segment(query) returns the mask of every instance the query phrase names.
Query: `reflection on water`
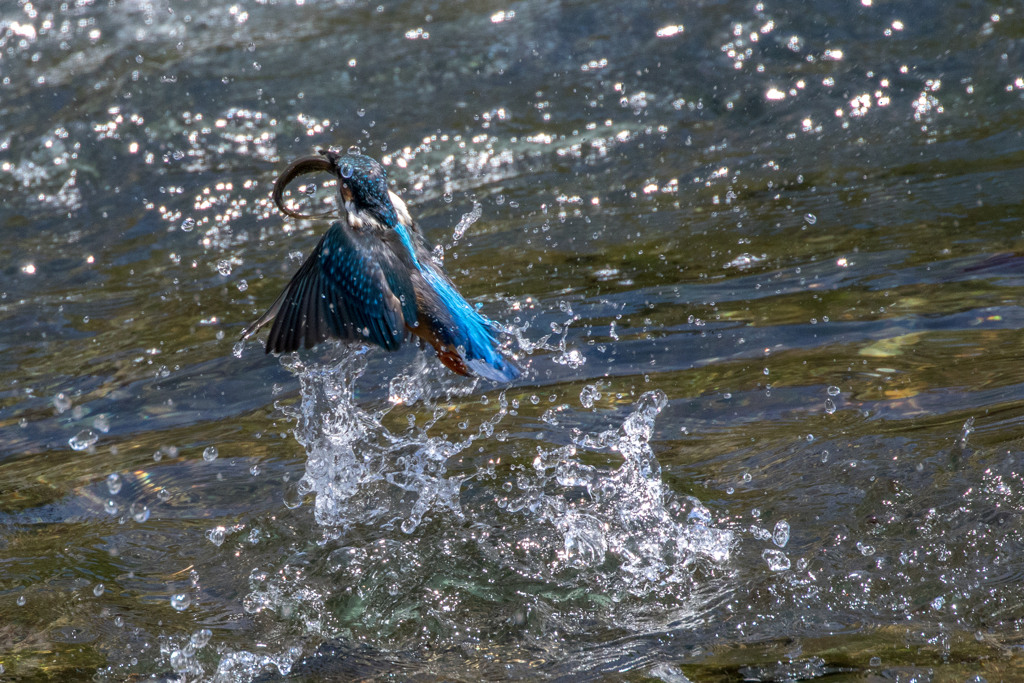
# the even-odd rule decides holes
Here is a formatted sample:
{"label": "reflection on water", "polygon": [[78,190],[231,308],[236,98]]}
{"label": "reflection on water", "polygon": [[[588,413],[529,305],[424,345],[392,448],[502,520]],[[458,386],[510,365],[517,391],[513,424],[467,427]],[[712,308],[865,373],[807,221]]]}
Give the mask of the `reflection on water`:
{"label": "reflection on water", "polygon": [[[0,289],[0,667],[14,680],[336,680],[402,678],[429,680],[784,680],[843,676],[906,680],[1014,679],[1021,609],[1020,343],[1022,138],[1018,123],[1024,88],[1020,8],[996,3],[723,3],[701,6],[544,2],[493,4],[156,0],[42,5],[21,1],[0,7],[0,216],[6,239]],[[412,346],[396,353],[333,346],[276,361],[236,336],[273,298],[322,233],[321,223],[282,221],[268,195],[283,162],[320,146],[353,144],[380,159],[465,296],[511,329],[525,377],[508,387],[453,377]],[[332,208],[332,187],[313,177],[289,198],[309,210]]]}

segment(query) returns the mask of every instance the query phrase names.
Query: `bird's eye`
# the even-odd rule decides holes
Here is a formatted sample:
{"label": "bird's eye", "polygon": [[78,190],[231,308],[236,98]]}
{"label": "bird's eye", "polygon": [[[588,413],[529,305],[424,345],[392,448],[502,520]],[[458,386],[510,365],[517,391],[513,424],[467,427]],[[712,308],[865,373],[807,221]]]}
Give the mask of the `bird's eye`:
{"label": "bird's eye", "polygon": [[342,177],[347,179],[351,177],[353,172],[353,166],[349,163],[343,163],[340,168],[340,173]]}

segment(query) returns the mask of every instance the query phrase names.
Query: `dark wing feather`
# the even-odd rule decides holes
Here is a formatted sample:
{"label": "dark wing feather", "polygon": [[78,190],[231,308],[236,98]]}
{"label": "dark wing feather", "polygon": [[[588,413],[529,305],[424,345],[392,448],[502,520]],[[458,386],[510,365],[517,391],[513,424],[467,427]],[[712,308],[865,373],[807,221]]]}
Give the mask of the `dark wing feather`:
{"label": "dark wing feather", "polygon": [[415,323],[415,295],[409,273],[393,250],[378,237],[368,231],[357,231],[340,222],[335,222],[271,308],[242,334],[247,338],[273,320],[266,348],[267,352],[292,352],[304,345],[309,348],[329,338],[372,342],[389,351],[398,350],[404,335],[406,315]]}

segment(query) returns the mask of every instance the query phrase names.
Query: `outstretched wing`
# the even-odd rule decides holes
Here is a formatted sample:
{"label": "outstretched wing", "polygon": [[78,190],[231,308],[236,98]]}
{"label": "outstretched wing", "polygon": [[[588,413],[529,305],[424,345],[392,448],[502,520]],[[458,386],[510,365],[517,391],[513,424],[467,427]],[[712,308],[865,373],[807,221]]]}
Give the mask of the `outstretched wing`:
{"label": "outstretched wing", "polygon": [[335,222],[271,308],[242,334],[247,338],[273,320],[266,347],[267,352],[291,352],[303,346],[309,348],[329,338],[370,342],[390,351],[398,349],[403,338],[406,319],[416,324],[415,294],[409,274],[393,251],[371,232],[354,229],[344,223]]}

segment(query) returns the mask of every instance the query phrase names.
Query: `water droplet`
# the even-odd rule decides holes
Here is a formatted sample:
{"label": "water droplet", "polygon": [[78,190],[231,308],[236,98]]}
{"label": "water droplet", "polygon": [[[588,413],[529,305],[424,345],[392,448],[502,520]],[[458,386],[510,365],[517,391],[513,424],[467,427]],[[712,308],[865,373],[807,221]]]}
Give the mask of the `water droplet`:
{"label": "water droplet", "polygon": [[835,404],[831,398],[827,398],[825,402],[825,412],[830,415],[835,413],[837,408]]}
{"label": "water droplet", "polygon": [[160,490],[157,495],[158,499],[162,502],[168,501],[171,497],[170,491],[165,488]]}
{"label": "water droplet", "polygon": [[69,440],[69,444],[74,451],[83,451],[94,445],[98,440],[98,434],[91,429],[84,429]]}
{"label": "water droplet", "polygon": [[241,358],[243,354],[245,343],[240,340],[234,344],[232,350],[233,356],[237,358]]}
{"label": "water droplet", "polygon": [[505,201],[505,199],[504,195],[498,195],[495,200],[496,205],[503,205]]}
{"label": "water droplet", "polygon": [[123,627],[125,622],[124,621],[123,617],[119,616],[117,616],[114,620],[114,624],[117,628],[121,628]]}
{"label": "water droplet", "polygon": [[191,595],[188,593],[178,593],[171,596],[170,601],[172,607],[179,612],[184,611],[191,605]]}
{"label": "water droplet", "polygon": [[529,401],[530,399],[531,404],[535,405],[539,404],[540,400],[540,398],[536,395],[531,395]]}
{"label": "water droplet", "polygon": [[443,199],[445,203],[450,203],[453,201],[453,197],[452,193],[448,192],[447,192],[443,194]]}
{"label": "water droplet", "polygon": [[147,506],[139,502],[134,502],[130,507],[130,514],[137,523],[144,523],[150,518],[150,510]]}
{"label": "water droplet", "polygon": [[875,547],[863,543],[858,541],[856,544],[857,548],[863,556],[870,556],[874,555],[875,551]]}
{"label": "water droplet", "polygon": [[768,565],[770,570],[775,571],[781,571],[789,569],[791,565],[789,558],[781,550],[773,549],[767,549],[762,552],[762,557]]}
{"label": "water droplet", "polygon": [[785,547],[788,542],[790,535],[790,525],[786,520],[782,520],[776,523],[772,536],[773,543],[779,547]]}
{"label": "water droplet", "polygon": [[190,641],[194,648],[199,649],[206,646],[212,637],[212,631],[206,628],[202,628],[191,635]]}
{"label": "water droplet", "polygon": [[245,279],[241,279],[237,284],[237,289],[241,292],[245,292],[248,288],[248,284]]}
{"label": "water droplet", "polygon": [[809,213],[804,216],[804,219],[807,223],[812,225],[816,223],[817,219],[815,215],[810,213]]}
{"label": "water droplet", "polygon": [[351,163],[346,162],[341,165],[339,171],[342,178],[347,179],[351,178],[354,169]]}
{"label": "water droplet", "polygon": [[301,506],[303,501],[303,497],[298,490],[297,484],[295,485],[289,485],[286,489],[284,495],[284,506],[290,509],[295,509]]}
{"label": "water droplet", "polygon": [[218,526],[207,531],[206,536],[210,542],[219,547],[224,543],[226,536],[226,528],[223,526]]}
{"label": "water droplet", "polygon": [[105,591],[104,584],[100,583],[93,588],[93,594],[97,597],[102,596]]}
{"label": "water droplet", "polygon": [[21,418],[18,423],[20,428],[26,428],[28,425],[28,420],[25,418]]}
{"label": "water droplet", "polygon": [[218,458],[219,453],[217,448],[213,446],[209,446],[203,450],[203,459],[208,462],[211,462]]}
{"label": "water droplet", "polygon": [[230,275],[232,271],[232,267],[231,263],[227,260],[220,260],[217,264],[217,270],[221,276],[226,276]]}
{"label": "water droplet", "polygon": [[107,476],[107,486],[111,495],[116,495],[122,489],[122,480],[119,474],[114,473]]}
{"label": "water droplet", "polygon": [[742,480],[746,483],[748,483],[752,480],[752,476],[749,472],[745,472],[742,476]]}
{"label": "water droplet", "polygon": [[250,469],[250,474],[253,476],[257,476],[259,475],[261,470],[258,464],[254,464]]}
{"label": "water droplet", "polygon": [[875,656],[870,658],[869,662],[869,666],[873,667],[877,667],[881,666],[881,661],[880,657]]}
{"label": "water droplet", "polygon": [[25,605],[27,601],[26,596],[22,595],[21,595],[17,598],[16,602],[18,606],[23,606]]}
{"label": "water droplet", "polygon": [[310,182],[301,187],[300,191],[304,194],[311,197],[315,195],[317,191],[318,187],[315,183]]}
{"label": "water droplet", "polygon": [[72,402],[69,396],[62,392],[55,395],[53,400],[53,404],[57,411],[62,414],[72,407]]}
{"label": "water droplet", "polygon": [[763,370],[763,374],[767,377],[770,373],[769,368],[765,367]]}
{"label": "water droplet", "polygon": [[98,431],[104,433],[108,433],[110,428],[109,416],[105,414],[100,414],[95,417],[93,421],[93,427]]}
{"label": "water droplet", "polygon": [[194,228],[196,224],[196,220],[190,217],[183,220],[181,224],[180,229],[184,232],[191,232]]}
{"label": "water droplet", "polygon": [[117,503],[113,500],[108,500],[105,504],[105,510],[109,515],[113,516],[117,514],[119,510]]}
{"label": "water droplet", "polygon": [[366,110],[361,108],[356,112],[359,117],[364,117],[366,113]]}
{"label": "water droplet", "polygon": [[829,396],[838,396],[841,392],[840,388],[836,386],[830,386],[826,389]]}
{"label": "water droplet", "polygon": [[815,439],[814,438],[813,434],[808,434],[806,437],[806,441],[811,442]]}
{"label": "water droplet", "polygon": [[171,653],[170,660],[170,667],[176,672],[183,672],[188,669],[190,665],[188,656],[180,650],[175,650]]}
{"label": "water droplet", "polygon": [[585,385],[581,391],[580,396],[581,405],[585,408],[593,408],[595,401],[601,399],[601,394],[595,385]]}

